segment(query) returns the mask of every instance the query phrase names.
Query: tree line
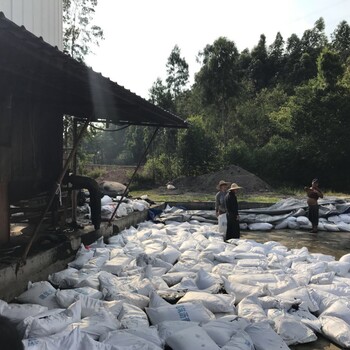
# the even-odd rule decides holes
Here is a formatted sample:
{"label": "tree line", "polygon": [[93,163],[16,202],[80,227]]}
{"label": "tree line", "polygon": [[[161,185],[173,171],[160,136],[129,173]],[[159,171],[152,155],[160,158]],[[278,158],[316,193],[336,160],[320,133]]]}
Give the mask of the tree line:
{"label": "tree line", "polygon": [[[274,185],[296,185],[307,184],[313,177],[319,177],[323,185],[331,189],[349,190],[350,143],[348,139],[350,130],[350,25],[345,21],[340,22],[328,39],[325,33],[325,21],[321,18],[315,22],[313,28],[305,30],[300,38],[295,33],[285,40],[279,32],[269,46],[263,33],[254,49],[239,52],[234,42],[226,37],[220,37],[211,44],[206,45],[198,55],[201,67],[195,75],[194,84],[189,87],[189,67],[178,46],[174,47],[166,63],[166,77],[163,82],[159,77],[150,88],[150,101],[185,118],[191,124],[188,130],[164,129],[160,130],[148,156],[145,166],[147,176],[157,184],[181,176],[194,176],[222,168],[231,164],[236,164],[256,174]],[[96,132],[84,146],[84,152],[93,156],[95,163],[130,164],[137,162],[153,132],[150,128],[132,126],[124,130],[114,133]]]}

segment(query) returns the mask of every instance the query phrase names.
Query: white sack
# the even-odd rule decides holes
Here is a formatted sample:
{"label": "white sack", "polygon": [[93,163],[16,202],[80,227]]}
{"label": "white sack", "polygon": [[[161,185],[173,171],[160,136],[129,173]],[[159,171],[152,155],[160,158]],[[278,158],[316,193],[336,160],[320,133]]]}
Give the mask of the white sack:
{"label": "white sack", "polygon": [[285,292],[278,295],[279,298],[291,300],[295,299],[296,300],[301,300],[304,305],[311,311],[309,312],[315,312],[319,310],[318,304],[315,299],[314,299],[312,290],[310,290],[305,287],[298,287]]}
{"label": "white sack", "polygon": [[274,310],[272,309],[268,311],[268,316],[273,322],[273,328],[281,338],[285,341],[287,345],[291,345],[307,343],[317,340],[317,337],[312,330],[296,319],[292,316],[288,314],[284,311]]}
{"label": "white sack", "polygon": [[245,330],[249,335],[253,341],[256,350],[289,350],[289,348],[282,338],[272,329],[268,322],[257,322],[259,323],[254,323],[248,326]]}
{"label": "white sack", "polygon": [[337,225],[335,224],[328,223],[324,223],[324,225],[323,225],[326,230],[331,232],[335,232],[339,231],[339,229]]}
{"label": "white sack", "polygon": [[178,304],[187,303],[192,303],[199,302],[203,304],[207,309],[214,313],[229,312],[235,312],[235,305],[234,307],[235,298],[233,295],[217,294],[212,294],[204,292],[194,291],[188,291],[178,302]]}
{"label": "white sack", "polygon": [[83,318],[80,322],[74,323],[69,327],[75,328],[79,327],[82,332],[97,340],[102,334],[118,329],[121,325],[119,321],[112,315],[112,313],[103,308],[102,308],[91,316]]}
{"label": "white sack", "polygon": [[288,220],[284,220],[275,225],[275,229],[278,230],[284,229],[288,228]]}
{"label": "white sack", "polygon": [[72,286],[68,284],[66,280],[77,272],[78,270],[74,268],[68,267],[67,269],[51,274],[48,277],[48,279],[51,283],[59,288],[67,288]]}
{"label": "white sack", "polygon": [[159,337],[164,341],[169,337],[179,331],[193,327],[198,326],[198,322],[189,321],[185,322],[181,321],[163,321],[159,323],[158,322],[157,326]]}
{"label": "white sack", "polygon": [[166,343],[174,350],[218,350],[220,349],[204,330],[204,329],[198,326],[188,328],[177,332],[171,336],[166,339]]}
{"label": "white sack", "polygon": [[80,300],[82,305],[82,318],[83,318],[94,315],[96,313],[102,308],[104,308],[113,314],[114,317],[118,317],[122,308],[123,302],[121,301],[104,301],[92,298],[91,297],[80,294],[75,296],[75,300]]}
{"label": "white sack", "polygon": [[82,302],[78,301],[71,305],[67,310],[44,317],[39,314],[34,317],[29,317],[24,320],[23,323],[26,327],[24,338],[35,337],[40,337],[54,334],[59,332],[65,329],[68,325],[78,321],[81,317],[81,303]]}
{"label": "white sack", "polygon": [[158,308],[156,307],[171,305],[161,297],[158,295],[156,291],[152,291],[150,294],[149,299],[150,297],[149,307],[152,308]]}
{"label": "white sack", "polygon": [[132,258],[125,255],[120,255],[108,261],[102,266],[101,267],[101,271],[105,271],[115,275],[119,275],[122,270],[131,262]]}
{"label": "white sack", "polygon": [[181,253],[181,252],[173,247],[169,246],[167,246],[160,254],[159,253],[157,257],[164,261],[173,265],[178,259],[180,257]]}
{"label": "white sack", "polygon": [[344,255],[338,260],[341,262],[350,262],[350,253]]}
{"label": "white sack", "polygon": [[130,293],[122,293],[114,294],[110,296],[110,301],[120,301],[137,306],[138,307],[143,310],[149,305],[150,300],[147,296],[141,295],[134,293],[128,292]]}
{"label": "white sack", "polygon": [[69,263],[68,262],[68,266],[73,268],[80,269],[93,257],[94,253],[93,249],[85,248],[84,244],[81,244],[81,245],[76,255],[76,256],[75,260]]}
{"label": "white sack", "polygon": [[308,226],[312,224],[311,223],[309,219],[305,216],[299,216],[296,218],[296,222],[300,225],[304,225]]}
{"label": "white sack", "polygon": [[322,324],[322,333],[328,338],[343,348],[350,348],[350,326],[344,321],[338,318],[330,316],[326,316],[324,317],[319,317]]}
{"label": "white sack", "polygon": [[326,310],[321,313],[320,317],[326,316],[328,317],[329,316],[336,317],[343,320],[344,321],[350,326],[350,300],[340,299],[335,301],[326,309]]}
{"label": "white sack", "polygon": [[[24,346],[24,350],[50,350],[75,349],[73,350],[81,349],[80,344],[81,344],[83,335],[81,333],[79,329],[75,329],[71,331],[63,331],[50,336],[41,337],[37,338],[35,337],[27,339],[21,340]],[[94,348],[89,348],[91,350]]]}
{"label": "white sack", "polygon": [[26,318],[31,316],[35,317],[35,316],[48,310],[47,307],[36,304],[22,304],[10,303],[8,304],[4,301],[0,300],[1,305],[0,308],[0,315],[8,318],[14,323],[18,323],[22,321]]}
{"label": "white sack", "polygon": [[273,227],[273,225],[269,223],[253,223],[248,225],[249,229],[249,230],[256,231],[267,231],[272,229]]}
{"label": "white sack", "polygon": [[128,328],[132,329],[142,327],[149,327],[149,324],[147,316],[144,311],[143,311],[139,308],[136,306],[130,304],[124,303],[121,311],[118,318],[121,323],[122,328]]}
{"label": "white sack", "polygon": [[311,276],[310,281],[311,284],[332,284],[333,280],[334,280],[335,272],[331,271],[332,272],[326,272],[318,274]]}
{"label": "white sack", "polygon": [[[124,335],[130,335],[134,338],[129,338],[131,342],[136,341],[138,346],[141,340],[154,350],[155,348],[158,349],[163,348],[165,342],[159,337],[158,332],[156,327],[140,327],[133,329],[121,329],[106,333],[99,338],[99,341],[105,343],[123,345],[120,341],[120,337]],[[139,349],[136,346],[135,349]],[[153,347],[152,346],[153,343]]]}
{"label": "white sack", "polygon": [[181,281],[184,277],[188,277],[192,279],[196,277],[196,273],[195,272],[187,271],[181,271],[177,272],[168,272],[168,273],[163,275],[162,278],[168,285],[170,287],[181,282]]}
{"label": "white sack", "polygon": [[152,323],[154,325],[164,321],[192,321],[199,322],[208,321],[215,318],[212,312],[207,309],[201,304],[184,303],[179,305],[173,305],[163,306],[156,308],[146,308],[146,312]]}
{"label": "white sack", "polygon": [[269,295],[269,292],[266,286],[251,286],[238,283],[230,283],[227,279],[223,278],[224,282],[224,287],[227,293],[235,296],[236,302],[237,303],[238,303],[243,299],[249,295],[252,294],[259,296]]}
{"label": "white sack", "polygon": [[345,276],[346,276],[350,269],[350,262],[340,261],[331,261],[333,262],[328,262],[328,271],[334,271],[336,275],[344,277]]}
{"label": "white sack", "polygon": [[113,346],[117,345],[118,349],[135,350],[140,350],[138,349],[147,350],[161,350],[162,348],[149,341],[134,334],[130,334],[125,330],[118,330],[113,332],[109,332],[107,335],[100,337],[100,341],[104,344],[109,344]]}
{"label": "white sack", "polygon": [[242,332],[244,328],[240,322],[233,322],[227,321],[220,319],[207,322],[201,325],[202,327],[217,345],[221,347],[228,343],[232,336]]}
{"label": "white sack", "polygon": [[80,295],[82,295],[97,299],[102,299],[102,293],[96,290],[89,287],[86,287],[82,288],[74,289],[58,290],[56,294],[56,299],[60,307],[66,308],[76,301],[76,297]]}
{"label": "white sack", "polygon": [[259,301],[259,300],[256,296],[252,295],[249,296],[241,300],[237,306],[237,312],[238,316],[242,317],[249,320],[253,322],[267,321],[267,316]]}
{"label": "white sack", "polygon": [[308,327],[314,331],[318,333],[321,333],[321,323],[319,319],[307,310],[302,308],[303,307],[299,307],[298,309],[291,308],[288,312],[288,314],[292,316],[297,320],[301,322]]}
{"label": "white sack", "polygon": [[234,334],[229,342],[227,342],[225,346],[222,347],[223,350],[255,350],[254,344],[253,341],[247,332],[243,331],[239,331]]}
{"label": "white sack", "polygon": [[29,282],[28,285],[28,290],[26,291],[16,298],[19,302],[24,303],[38,304],[44,306],[48,307],[48,309],[52,309],[59,308],[58,304],[55,297],[56,290],[49,282],[45,281],[40,281],[42,282],[37,282],[33,283]]}
{"label": "white sack", "polygon": [[218,231],[221,233],[226,234],[227,228],[227,218],[226,214],[222,214],[218,216]]}

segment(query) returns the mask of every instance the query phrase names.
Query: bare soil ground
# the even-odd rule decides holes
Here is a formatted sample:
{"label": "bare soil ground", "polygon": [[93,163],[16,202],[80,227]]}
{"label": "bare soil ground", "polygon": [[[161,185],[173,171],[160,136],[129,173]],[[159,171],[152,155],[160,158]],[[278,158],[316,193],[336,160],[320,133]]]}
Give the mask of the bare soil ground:
{"label": "bare soil ground", "polygon": [[[137,166],[117,166],[109,165],[105,166],[103,165],[98,167],[105,173],[96,179],[97,182],[107,181],[111,181],[118,182],[123,184],[128,183],[136,167]],[[139,171],[137,171],[141,173],[143,171],[143,167],[140,167]]]}
{"label": "bare soil ground", "polygon": [[206,193],[211,192],[217,192],[217,186],[220,180],[222,180],[233,183],[234,182],[243,187],[242,191],[243,193],[262,192],[268,192],[272,190],[271,186],[255,175],[240,167],[235,165],[230,166],[211,173],[205,174],[195,177],[182,177],[174,180],[173,183],[178,190],[183,190],[189,192],[202,192]]}
{"label": "bare soil ground", "polygon": [[[217,193],[217,188],[216,187],[220,180],[236,183],[243,188],[240,192],[244,194],[247,193],[263,193],[272,192],[271,186],[255,175],[240,167],[235,165],[230,166],[219,170],[218,171],[194,177],[181,177],[174,180],[173,183],[176,189],[172,191],[172,195],[188,193],[189,194],[212,193]],[[135,168],[135,166],[100,166],[106,172],[97,179],[98,182],[107,181],[114,181],[126,184],[130,179]],[[163,186],[157,187],[157,192],[162,193],[167,192],[165,184]],[[139,173],[142,173],[143,168],[139,168]]]}

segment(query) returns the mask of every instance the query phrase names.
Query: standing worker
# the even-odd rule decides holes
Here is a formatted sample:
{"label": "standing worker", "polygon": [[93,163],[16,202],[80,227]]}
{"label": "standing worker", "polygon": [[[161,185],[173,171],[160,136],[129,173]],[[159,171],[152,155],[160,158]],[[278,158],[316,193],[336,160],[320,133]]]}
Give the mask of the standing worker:
{"label": "standing worker", "polygon": [[226,213],[226,208],[225,197],[227,193],[227,190],[230,184],[230,183],[227,182],[223,180],[221,180],[217,186],[218,191],[215,197],[215,207],[216,215],[217,217],[222,214]]}
{"label": "standing worker", "polygon": [[238,204],[236,195],[236,191],[242,187],[238,186],[236,183],[232,183],[225,198],[226,207],[227,213],[227,228],[225,240],[226,241],[233,238],[240,238],[239,213],[238,215]]}
{"label": "standing worker", "polygon": [[319,184],[318,179],[314,178],[312,181],[311,187],[304,187],[304,191],[305,190],[307,194],[308,214],[309,220],[311,221],[312,227],[311,233],[318,233],[319,211],[318,199],[323,198],[323,194],[319,188]]}

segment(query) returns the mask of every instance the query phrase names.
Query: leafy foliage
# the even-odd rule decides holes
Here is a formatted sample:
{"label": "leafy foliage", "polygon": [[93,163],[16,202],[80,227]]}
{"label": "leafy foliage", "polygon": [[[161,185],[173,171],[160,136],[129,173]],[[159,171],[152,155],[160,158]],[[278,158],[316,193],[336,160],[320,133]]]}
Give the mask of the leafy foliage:
{"label": "leafy foliage", "polygon": [[84,62],[84,58],[88,53],[92,52],[92,48],[94,45],[98,46],[100,41],[103,40],[103,31],[101,27],[93,24],[93,19],[98,0],[63,0],[63,25],[64,33],[63,42],[64,50],[70,54],[71,56],[79,61]]}
{"label": "leafy foliage", "polygon": [[[234,42],[221,36],[211,44],[206,45],[198,56],[201,66],[195,77],[194,85],[188,88],[188,66],[177,45],[173,48],[166,65],[167,76],[164,82],[158,78],[150,89],[150,101],[187,119],[190,125],[188,130],[160,130],[146,163],[147,176],[154,182],[163,183],[181,175],[193,176],[205,173],[230,164],[237,164],[253,172],[274,184],[304,187],[313,177],[319,177],[323,186],[334,189],[350,190],[350,179],[348,175],[350,164],[350,144],[348,140],[350,128],[350,28],[346,20],[339,23],[329,40],[325,34],[325,23],[321,17],[299,37],[295,33],[285,40],[279,32],[269,46],[263,33],[254,49],[238,52]],[[153,130],[134,127],[127,130],[123,145],[119,144],[120,154],[124,154],[130,163],[134,162],[145,148]],[[104,161],[115,161],[112,156]]]}

